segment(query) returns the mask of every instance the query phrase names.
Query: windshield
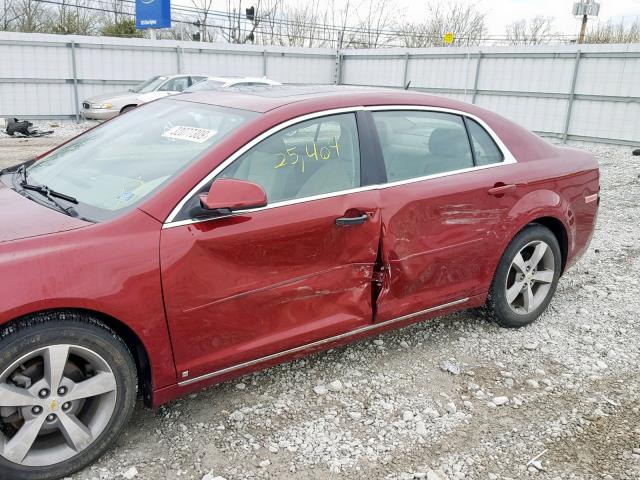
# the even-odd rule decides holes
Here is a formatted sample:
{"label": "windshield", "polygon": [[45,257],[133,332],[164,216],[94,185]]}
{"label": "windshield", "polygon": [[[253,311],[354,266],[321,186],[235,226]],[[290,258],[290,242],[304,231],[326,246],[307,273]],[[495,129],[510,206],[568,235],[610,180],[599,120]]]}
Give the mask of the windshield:
{"label": "windshield", "polygon": [[225,85],[225,82],[214,80],[208,79],[210,80],[203,81],[195,84],[186,90],[189,91],[195,91],[210,90],[214,90],[221,87]]}
{"label": "windshield", "polygon": [[50,189],[75,198],[79,203],[73,206],[81,217],[94,221],[104,221],[132,208],[184,169],[230,133],[258,114],[241,110],[167,99],[163,99],[143,106],[116,118],[84,134],[52,152],[27,168],[28,182],[37,185],[45,185]]}
{"label": "windshield", "polygon": [[131,89],[132,92],[137,93],[146,93],[154,91],[169,77],[163,76],[155,76]]}

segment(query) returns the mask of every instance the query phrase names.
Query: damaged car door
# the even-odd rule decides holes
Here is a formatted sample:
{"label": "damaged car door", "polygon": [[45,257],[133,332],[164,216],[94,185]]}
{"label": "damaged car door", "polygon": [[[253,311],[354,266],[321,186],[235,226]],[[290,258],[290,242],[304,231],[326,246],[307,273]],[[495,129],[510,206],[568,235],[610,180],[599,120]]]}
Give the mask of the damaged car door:
{"label": "damaged car door", "polygon": [[393,110],[382,108],[372,113],[380,141],[387,177],[387,185],[381,191],[382,218],[384,229],[381,252],[383,267],[380,289],[376,307],[376,321],[384,321],[401,316],[463,302],[468,298],[487,291],[508,230],[510,211],[523,193],[522,185],[517,185],[519,174],[518,165],[510,155],[505,156],[493,137],[476,120],[453,113],[421,109]]}
{"label": "damaged car door", "polygon": [[372,278],[381,229],[377,190],[361,190],[360,151],[356,114],[352,112],[325,116],[313,115],[311,119],[285,127],[275,127],[272,134],[242,153],[227,160],[206,188],[214,187],[222,179],[234,179],[263,188],[267,198],[267,205],[206,220],[191,220],[163,229],[161,245],[162,281],[178,376],[185,379],[211,374],[226,368],[349,331],[372,321]]}

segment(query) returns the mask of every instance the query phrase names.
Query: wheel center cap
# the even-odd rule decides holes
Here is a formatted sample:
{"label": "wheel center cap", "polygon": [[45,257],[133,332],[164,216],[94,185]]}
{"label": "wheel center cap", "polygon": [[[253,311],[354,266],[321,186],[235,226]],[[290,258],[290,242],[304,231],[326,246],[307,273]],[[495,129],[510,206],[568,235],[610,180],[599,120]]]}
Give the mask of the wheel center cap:
{"label": "wheel center cap", "polygon": [[51,399],[48,403],[48,408],[50,412],[56,412],[59,408],[59,403],[57,399]]}

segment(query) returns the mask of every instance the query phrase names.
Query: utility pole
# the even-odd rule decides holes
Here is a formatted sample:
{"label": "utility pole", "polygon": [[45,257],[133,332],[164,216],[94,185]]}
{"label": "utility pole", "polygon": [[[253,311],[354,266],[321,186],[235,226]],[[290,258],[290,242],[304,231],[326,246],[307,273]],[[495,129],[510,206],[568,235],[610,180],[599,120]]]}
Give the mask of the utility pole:
{"label": "utility pole", "polygon": [[597,16],[599,12],[600,4],[592,0],[581,0],[573,4],[572,14],[577,16],[580,15],[582,16],[582,21],[581,28],[578,40],[578,44],[583,44],[585,38],[588,16]]}
{"label": "utility pole", "polygon": [[583,44],[586,31],[587,23],[588,19],[588,15],[584,14],[582,18],[581,30],[580,31],[578,42],[579,44]]}

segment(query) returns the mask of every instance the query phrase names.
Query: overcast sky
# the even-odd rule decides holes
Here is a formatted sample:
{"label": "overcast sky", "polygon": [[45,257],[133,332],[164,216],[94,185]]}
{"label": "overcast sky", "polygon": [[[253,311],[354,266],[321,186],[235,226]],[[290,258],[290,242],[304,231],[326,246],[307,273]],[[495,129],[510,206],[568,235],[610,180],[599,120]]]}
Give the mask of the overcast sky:
{"label": "overcast sky", "polygon": [[[516,20],[523,18],[534,17],[538,15],[554,17],[555,26],[561,33],[573,34],[579,31],[581,20],[571,14],[574,0],[484,0],[479,3],[488,13],[487,19],[490,34],[504,34],[505,26]],[[599,18],[600,22],[614,16],[616,20],[634,21],[636,17],[640,16],[640,0],[601,0]],[[421,2],[407,2],[414,5]]]}

